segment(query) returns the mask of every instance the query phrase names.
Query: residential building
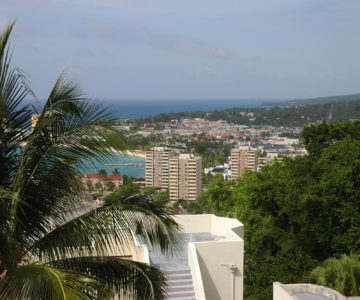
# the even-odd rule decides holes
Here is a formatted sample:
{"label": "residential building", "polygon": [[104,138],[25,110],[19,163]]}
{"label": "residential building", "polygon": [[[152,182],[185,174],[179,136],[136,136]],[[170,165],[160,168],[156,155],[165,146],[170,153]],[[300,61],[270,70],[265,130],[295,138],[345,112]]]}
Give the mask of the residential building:
{"label": "residential building", "polygon": [[172,201],[185,200],[196,201],[201,192],[202,184],[201,170],[202,172],[202,161],[201,157],[196,157],[191,154],[181,154],[177,157],[171,158],[169,161],[169,186],[170,200]]}
{"label": "residential building", "polygon": [[89,181],[91,183],[92,189],[96,190],[96,184],[100,182],[102,190],[107,190],[108,188],[107,184],[108,182],[112,182],[114,184],[113,187],[114,190],[118,190],[121,185],[123,185],[123,177],[122,175],[118,175],[114,176],[114,175],[99,176],[99,174],[95,173],[90,173],[85,175],[85,177],[84,177],[80,174],[79,173],[79,177],[81,180],[84,188],[86,189],[90,188],[88,186]]}
{"label": "residential building", "polygon": [[146,186],[161,188],[163,190],[168,189],[169,185],[169,159],[173,157],[174,152],[165,147],[153,147],[150,151],[146,151],[145,166],[145,182]]}
{"label": "residential building", "polygon": [[246,145],[241,145],[237,148],[232,150],[231,153],[231,179],[236,179],[241,178],[244,172],[244,170],[251,170],[256,171],[257,169],[257,149]]}

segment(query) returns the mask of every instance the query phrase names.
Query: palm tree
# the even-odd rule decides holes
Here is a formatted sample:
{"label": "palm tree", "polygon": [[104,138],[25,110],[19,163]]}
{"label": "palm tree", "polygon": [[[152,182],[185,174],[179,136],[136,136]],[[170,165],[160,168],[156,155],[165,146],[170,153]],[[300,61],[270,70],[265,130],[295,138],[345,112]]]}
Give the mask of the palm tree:
{"label": "palm tree", "polygon": [[340,259],[330,258],[325,261],[318,267],[313,270],[310,275],[310,281],[317,284],[329,287],[341,293],[346,296],[360,296],[360,255],[342,255]]}
{"label": "palm tree", "polygon": [[[175,242],[175,234],[178,228],[168,209],[141,195],[134,195],[109,203],[98,209],[79,215],[73,213],[81,204],[80,195],[81,189],[77,178],[78,170],[82,170],[96,158],[105,162],[113,150],[122,151],[126,149],[124,139],[113,128],[115,118],[100,103],[86,99],[74,83],[60,76],[42,110],[22,104],[24,99],[30,91],[21,72],[9,68],[10,56],[7,44],[13,27],[12,23],[0,37],[0,260],[0,299],[99,299],[116,292],[138,299],[165,299],[165,278],[159,270],[146,264],[120,259],[109,255],[115,250],[123,250],[134,245],[136,239],[142,242],[159,245],[163,251],[171,251]],[[33,131],[29,132],[31,117],[34,113],[38,115]]]}
{"label": "palm tree", "polygon": [[104,169],[100,169],[98,172],[98,174],[100,178],[105,178],[107,175],[107,171]]}
{"label": "palm tree", "polygon": [[119,176],[120,175],[119,170],[118,168],[114,168],[113,172],[112,173],[113,176]]}

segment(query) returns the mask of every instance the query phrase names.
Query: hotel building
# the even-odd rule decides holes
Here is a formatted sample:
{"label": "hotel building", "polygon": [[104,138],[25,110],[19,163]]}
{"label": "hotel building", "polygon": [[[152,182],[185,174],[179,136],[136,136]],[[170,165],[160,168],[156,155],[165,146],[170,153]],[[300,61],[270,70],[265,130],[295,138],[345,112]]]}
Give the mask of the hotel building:
{"label": "hotel building", "polygon": [[150,151],[146,151],[145,168],[145,182],[146,186],[160,188],[164,190],[168,189],[169,185],[169,159],[174,156],[174,152],[169,150],[165,147],[153,147]]}
{"label": "hotel building", "polygon": [[251,170],[256,171],[257,169],[257,149],[251,148],[248,146],[244,145],[240,145],[238,149],[233,149],[231,152],[231,179],[236,179],[241,178],[244,172],[244,170]]}
{"label": "hotel building", "polygon": [[169,161],[169,186],[170,200],[172,201],[185,200],[196,201],[201,192],[202,184],[201,172],[202,170],[202,161],[201,157],[196,157],[190,154],[181,154],[177,157],[171,158]]}

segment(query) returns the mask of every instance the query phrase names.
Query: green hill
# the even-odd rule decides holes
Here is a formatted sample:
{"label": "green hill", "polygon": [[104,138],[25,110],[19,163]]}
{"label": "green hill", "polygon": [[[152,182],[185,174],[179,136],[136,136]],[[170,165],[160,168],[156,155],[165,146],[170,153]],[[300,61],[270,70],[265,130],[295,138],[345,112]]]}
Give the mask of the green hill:
{"label": "green hill", "polygon": [[235,108],[205,112],[201,111],[193,112],[185,112],[162,114],[141,119],[134,120],[140,126],[145,123],[156,122],[168,122],[175,119],[179,120],[183,118],[203,118],[211,121],[224,120],[232,124],[251,125],[291,126],[303,126],[309,124],[320,122],[324,120],[331,122],[341,122],[354,119],[360,119],[360,100],[355,101],[341,101],[329,103],[288,106],[262,107],[249,109],[239,108]]}
{"label": "green hill", "polygon": [[265,102],[260,105],[262,106],[271,107],[278,106],[282,107],[287,106],[304,105],[321,104],[327,103],[355,101],[360,100],[360,94],[350,94],[352,95],[331,96],[325,97],[321,97],[305,99],[298,99],[283,101],[269,102]]}

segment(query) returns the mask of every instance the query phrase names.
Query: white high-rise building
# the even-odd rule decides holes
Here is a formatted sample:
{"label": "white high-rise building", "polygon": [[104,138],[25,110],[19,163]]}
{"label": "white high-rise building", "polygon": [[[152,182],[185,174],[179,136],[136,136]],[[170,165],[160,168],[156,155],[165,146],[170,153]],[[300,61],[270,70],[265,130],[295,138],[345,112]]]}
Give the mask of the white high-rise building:
{"label": "white high-rise building", "polygon": [[168,189],[169,185],[169,159],[175,154],[169,150],[165,147],[153,147],[150,151],[146,151],[145,168],[145,182],[146,186],[149,186],[161,188],[163,190]]}
{"label": "white high-rise building", "polygon": [[202,186],[202,161],[201,157],[196,157],[190,154],[181,154],[177,157],[171,158],[169,161],[169,186],[170,200],[172,201],[185,200],[196,201],[201,192]]}
{"label": "white high-rise building", "polygon": [[232,149],[231,154],[231,179],[236,179],[241,178],[244,172],[244,170],[251,170],[256,171],[257,169],[257,149],[251,148],[250,146],[244,145],[240,145],[237,149]]}

